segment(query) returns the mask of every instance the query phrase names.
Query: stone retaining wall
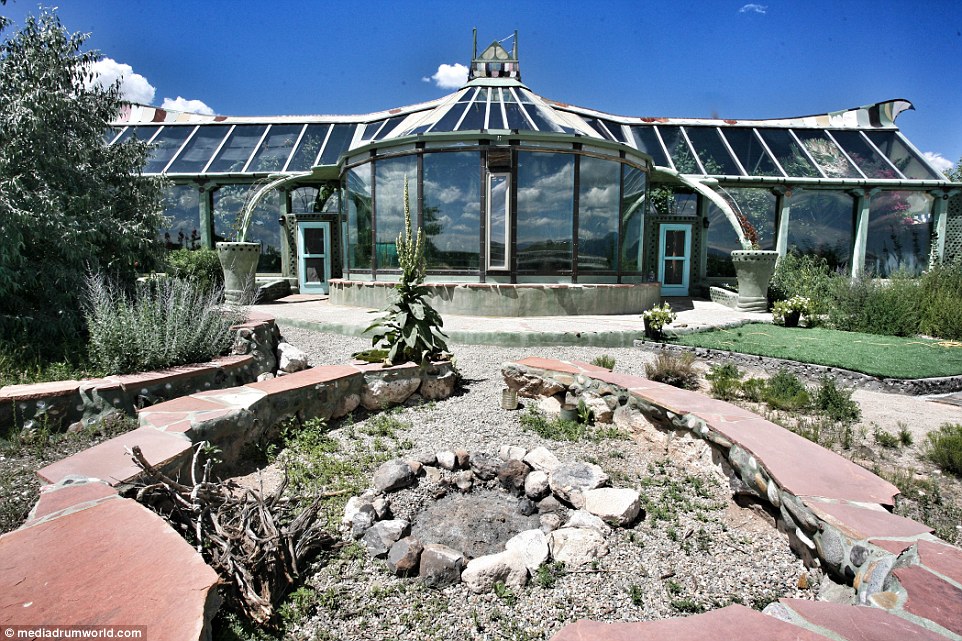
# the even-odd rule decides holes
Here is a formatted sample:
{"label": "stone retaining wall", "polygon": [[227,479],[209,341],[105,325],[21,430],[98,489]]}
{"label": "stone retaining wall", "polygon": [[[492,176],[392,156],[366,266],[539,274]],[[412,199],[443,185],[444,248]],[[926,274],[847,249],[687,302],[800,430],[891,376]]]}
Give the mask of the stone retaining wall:
{"label": "stone retaining wall", "polygon": [[883,378],[840,368],[805,363],[784,359],[719,350],[643,340],[634,340],[634,346],[644,350],[657,353],[664,352],[679,354],[689,352],[700,358],[714,362],[727,362],[746,367],[761,367],[769,370],[778,369],[786,369],[807,380],[816,382],[825,376],[830,376],[844,386],[884,392],[911,395],[945,394],[962,390],[962,376],[958,376],[912,379]]}
{"label": "stone retaining wall", "polygon": [[[430,293],[430,303],[442,314],[504,317],[639,314],[657,304],[660,299],[660,285],[656,283],[622,284],[564,284],[542,283],[510,284],[488,283],[425,283]],[[371,308],[382,308],[389,304],[394,293],[394,283],[381,281],[353,281],[333,278],[330,282],[330,304]]]}
{"label": "stone retaining wall", "polygon": [[119,410],[133,416],[138,409],[170,399],[205,390],[232,387],[257,380],[261,374],[277,372],[276,352],[280,334],[273,317],[251,312],[247,322],[234,327],[235,338],[230,355],[216,358],[208,363],[178,366],[157,371],[77,381],[73,380],[25,385],[11,385],[0,388],[0,434],[12,429],[18,429],[29,421],[46,422],[52,431],[59,431],[79,421],[89,422],[107,413]]}
{"label": "stone retaining wall", "polygon": [[[934,537],[929,526],[890,513],[898,488],[848,460],[734,405],[645,379],[615,373],[584,363],[529,358],[503,366],[506,384],[526,397],[554,396],[563,403],[577,399],[613,409],[615,420],[652,441],[667,434],[701,440],[730,483],[734,492],[767,504],[778,514],[778,528],[788,535],[791,547],[808,565],[819,565],[855,588],[858,605],[875,606],[864,631],[882,623],[886,611],[942,638],[958,639],[962,632],[962,551]],[[563,630],[555,639],[623,638],[619,625],[578,624]],[[786,600],[765,610],[786,621],[800,625],[808,619],[802,606]],[[644,624],[634,624],[631,638],[648,638]],[[685,636],[692,639],[718,639],[708,625],[703,636]],[[906,638],[862,636],[843,638]],[[738,618],[750,616],[736,608]],[[820,610],[811,616],[816,619],[826,613]],[[657,621],[647,629],[654,633]]]}

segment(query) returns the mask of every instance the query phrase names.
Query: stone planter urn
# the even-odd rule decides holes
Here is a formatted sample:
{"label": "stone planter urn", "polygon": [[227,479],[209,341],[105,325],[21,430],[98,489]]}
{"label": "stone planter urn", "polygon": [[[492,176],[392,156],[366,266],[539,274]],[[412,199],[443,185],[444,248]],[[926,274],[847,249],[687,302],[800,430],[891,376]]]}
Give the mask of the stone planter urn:
{"label": "stone planter urn", "polygon": [[767,294],[769,283],[774,272],[779,255],[777,251],[765,250],[736,250],[731,253],[736,272],[738,284],[738,294],[736,309],[740,311],[755,312],[766,312],[768,307]]}
{"label": "stone planter urn", "polygon": [[227,302],[232,303],[250,302],[255,286],[255,276],[261,248],[260,243],[244,242],[217,242],[216,246],[218,257],[223,269],[225,280],[225,298]]}

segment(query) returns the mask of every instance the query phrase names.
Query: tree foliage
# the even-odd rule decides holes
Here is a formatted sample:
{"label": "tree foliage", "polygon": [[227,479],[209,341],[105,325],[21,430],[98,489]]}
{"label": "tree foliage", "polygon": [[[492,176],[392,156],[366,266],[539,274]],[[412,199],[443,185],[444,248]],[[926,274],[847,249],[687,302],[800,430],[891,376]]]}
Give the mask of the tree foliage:
{"label": "tree foliage", "polygon": [[[55,14],[45,10],[37,17],[28,17],[20,30],[8,35],[0,45],[0,273],[0,340],[50,349],[80,335],[82,324],[80,299],[87,271],[102,271],[121,282],[132,283],[138,269],[152,268],[160,254],[156,236],[162,217],[160,210],[161,182],[140,175],[149,151],[146,145],[135,140],[107,147],[108,123],[119,115],[122,104],[119,82],[105,88],[92,83],[91,65],[101,56],[95,51],[82,50],[88,35],[68,33]],[[0,34],[10,27],[9,21],[0,21]]]}

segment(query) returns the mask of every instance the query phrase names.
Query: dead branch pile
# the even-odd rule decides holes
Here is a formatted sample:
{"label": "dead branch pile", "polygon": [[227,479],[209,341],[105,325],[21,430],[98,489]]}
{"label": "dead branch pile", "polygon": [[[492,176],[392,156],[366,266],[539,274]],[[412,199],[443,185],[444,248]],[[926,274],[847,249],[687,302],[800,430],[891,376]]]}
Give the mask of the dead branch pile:
{"label": "dead branch pile", "polygon": [[146,484],[136,490],[136,499],[162,516],[191,542],[225,582],[226,599],[256,623],[265,623],[273,616],[275,609],[310,562],[323,550],[335,547],[337,540],[321,528],[318,513],[323,502],[330,494],[318,495],[308,507],[300,509],[283,495],[287,482],[286,476],[280,487],[266,496],[230,481],[218,482],[210,481],[213,462],[209,457],[200,467],[201,454],[208,443],[199,443],[195,447],[191,468],[191,486],[171,478],[147,462],[138,446],[131,451],[133,461],[145,472]]}

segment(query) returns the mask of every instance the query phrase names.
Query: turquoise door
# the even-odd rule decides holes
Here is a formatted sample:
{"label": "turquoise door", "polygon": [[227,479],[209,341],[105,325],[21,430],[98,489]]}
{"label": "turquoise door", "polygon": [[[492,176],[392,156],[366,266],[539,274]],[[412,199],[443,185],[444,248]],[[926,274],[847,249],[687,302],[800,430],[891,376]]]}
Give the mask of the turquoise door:
{"label": "turquoise door", "polygon": [[298,284],[301,293],[314,293],[327,294],[331,267],[330,222],[298,222],[297,226],[298,262]]}
{"label": "turquoise door", "polygon": [[691,255],[691,224],[661,224],[659,235],[659,256],[658,279],[661,284],[661,296],[688,296]]}

